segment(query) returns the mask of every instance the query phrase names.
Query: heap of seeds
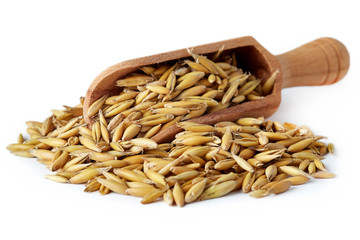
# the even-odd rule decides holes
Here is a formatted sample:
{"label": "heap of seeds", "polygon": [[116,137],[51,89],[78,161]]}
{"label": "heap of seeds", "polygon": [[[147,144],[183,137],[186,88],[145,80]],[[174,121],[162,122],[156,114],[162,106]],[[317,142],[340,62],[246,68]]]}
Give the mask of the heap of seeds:
{"label": "heap of seeds", "polygon": [[[321,160],[327,152],[333,153],[334,149],[333,145],[320,142],[321,136],[315,136],[308,127],[299,127],[293,124],[267,120],[260,118],[242,118],[235,122],[219,122],[213,126],[186,122],[177,123],[186,131],[179,133],[171,143],[158,144],[149,138],[134,138],[128,137],[124,140],[110,141],[113,137],[109,132],[109,125],[100,113],[99,128],[87,129],[81,116],[82,104],[73,108],[68,107],[64,110],[57,110],[43,122],[27,121],[29,139],[25,141],[21,133],[17,143],[8,145],[10,152],[23,157],[34,157],[57,174],[45,176],[54,181],[63,183],[86,184],[85,192],[99,191],[102,195],[113,192],[141,197],[143,203],[149,203],[161,198],[170,205],[182,206],[186,203],[220,197],[234,191],[248,193],[253,197],[262,197],[287,191],[291,186],[305,183],[311,178],[331,178],[335,175],[327,171]],[[133,125],[129,123],[122,136],[127,136]]]}
{"label": "heap of seeds", "polygon": [[[53,110],[51,115],[43,122],[27,121],[28,140],[20,134],[17,143],[8,145],[8,150],[17,155],[24,157],[35,157],[52,171],[57,173],[45,177],[57,182],[77,184],[85,184],[85,192],[99,191],[102,195],[113,192],[141,197],[143,203],[150,203],[162,198],[170,205],[182,206],[186,203],[220,197],[232,192],[242,191],[254,197],[262,197],[287,191],[291,186],[305,183],[311,178],[331,178],[335,175],[327,171],[321,160],[327,152],[333,153],[334,149],[332,144],[327,145],[320,141],[323,137],[314,135],[308,127],[257,118],[242,118],[235,122],[219,122],[213,126],[193,123],[185,121],[247,101],[257,100],[271,93],[278,70],[263,81],[248,73],[244,73],[237,65],[234,53],[223,54],[222,48],[212,56],[202,56],[189,51],[193,59],[180,60],[173,64],[164,64],[143,67],[122,79],[116,81],[122,93],[115,96],[104,96],[93,103],[85,114],[93,120],[91,128],[86,125],[83,116],[83,97],[79,105],[72,107],[66,106],[64,110]],[[150,139],[154,134],[174,124],[178,124],[184,131],[178,134],[172,142],[159,144]]]}

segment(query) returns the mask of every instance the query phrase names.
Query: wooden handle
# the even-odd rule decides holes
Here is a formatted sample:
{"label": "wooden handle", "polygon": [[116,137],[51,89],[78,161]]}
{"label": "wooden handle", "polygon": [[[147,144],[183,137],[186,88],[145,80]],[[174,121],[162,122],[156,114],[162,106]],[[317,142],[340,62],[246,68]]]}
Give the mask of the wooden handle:
{"label": "wooden handle", "polygon": [[343,78],[348,71],[350,59],[349,54],[345,46],[338,40],[331,38],[319,38],[319,39],[312,41],[293,50],[277,56],[281,66],[282,78],[282,88],[298,86],[317,86],[333,84]]}

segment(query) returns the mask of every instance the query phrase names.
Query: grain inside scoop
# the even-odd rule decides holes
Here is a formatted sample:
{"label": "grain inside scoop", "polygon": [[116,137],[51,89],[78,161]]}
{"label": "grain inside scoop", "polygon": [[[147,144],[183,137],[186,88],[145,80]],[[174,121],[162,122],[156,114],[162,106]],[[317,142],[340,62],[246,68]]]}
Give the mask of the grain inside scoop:
{"label": "grain inside scoop", "polygon": [[[243,37],[197,46],[130,60],[119,63],[110,67],[97,76],[90,86],[87,92],[84,103],[84,115],[85,121],[91,125],[93,121],[93,116],[87,114],[90,106],[99,99],[104,96],[113,96],[118,94],[123,90],[115,85],[117,81],[145,66],[151,66],[163,63],[168,63],[173,64],[178,61],[194,57],[191,53],[202,56],[215,55],[220,49],[225,53],[232,53],[238,66],[242,68],[246,74],[247,71],[263,82],[270,78],[274,72],[279,71],[277,75],[271,92],[263,97],[256,100],[243,102],[218,111],[190,119],[189,121],[198,123],[209,124],[213,124],[224,121],[235,121],[242,117],[270,117],[277,109],[281,100],[281,89],[284,88],[298,86],[317,86],[333,84],[343,78],[347,72],[349,67],[349,54],[345,46],[340,42],[332,38],[320,38],[299,47],[293,50],[280,55],[274,56],[262,46],[253,37]],[[171,142],[174,138],[175,134],[183,130],[176,124],[159,131],[151,138],[159,143],[164,142]],[[155,85],[147,88],[161,94],[166,93],[166,86],[157,86]]]}

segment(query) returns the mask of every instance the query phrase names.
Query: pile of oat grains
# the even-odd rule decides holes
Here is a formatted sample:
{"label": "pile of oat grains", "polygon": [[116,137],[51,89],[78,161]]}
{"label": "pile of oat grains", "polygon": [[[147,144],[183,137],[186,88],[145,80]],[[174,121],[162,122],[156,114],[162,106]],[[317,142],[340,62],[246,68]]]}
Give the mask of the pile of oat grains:
{"label": "pile of oat grains", "polygon": [[[166,63],[143,67],[116,82],[117,87],[121,87],[121,93],[115,96],[103,96],[93,103],[86,114],[93,121],[91,126],[86,124],[83,117],[83,97],[77,106],[73,107],[66,106],[64,110],[53,110],[51,115],[44,122],[26,121],[29,138],[25,140],[21,133],[17,142],[8,146],[10,152],[23,157],[34,157],[56,174],[45,176],[54,181],[64,183],[85,184],[85,192],[99,191],[102,195],[112,192],[140,197],[142,203],[150,203],[162,199],[170,205],[182,206],[187,203],[220,197],[232,192],[243,192],[257,198],[284,192],[292,186],[303,184],[313,178],[331,178],[335,175],[327,171],[322,161],[328,152],[334,153],[334,146],[321,141],[324,137],[315,135],[308,127],[251,117],[242,118],[235,122],[221,122],[211,125],[192,123],[191,119],[221,110],[246,101],[256,101],[271,93],[278,71],[273,72],[268,79],[261,80],[237,67],[235,53],[224,54],[221,48],[217,53],[207,56],[199,55],[189,51],[192,58],[180,60],[171,64]],[[172,142],[158,144],[150,137],[175,124],[179,125],[184,131],[177,134]]]}

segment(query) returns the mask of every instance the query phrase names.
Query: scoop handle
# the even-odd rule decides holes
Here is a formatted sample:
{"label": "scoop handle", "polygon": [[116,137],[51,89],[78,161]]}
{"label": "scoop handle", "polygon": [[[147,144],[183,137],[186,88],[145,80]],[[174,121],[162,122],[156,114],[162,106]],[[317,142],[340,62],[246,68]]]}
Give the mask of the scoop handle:
{"label": "scoop handle", "polygon": [[333,84],[343,78],[346,74],[349,68],[350,60],[349,54],[345,46],[339,41],[332,38],[324,37],[310,42],[288,52],[276,56],[280,63],[282,75],[282,88],[301,86],[317,86]]}

